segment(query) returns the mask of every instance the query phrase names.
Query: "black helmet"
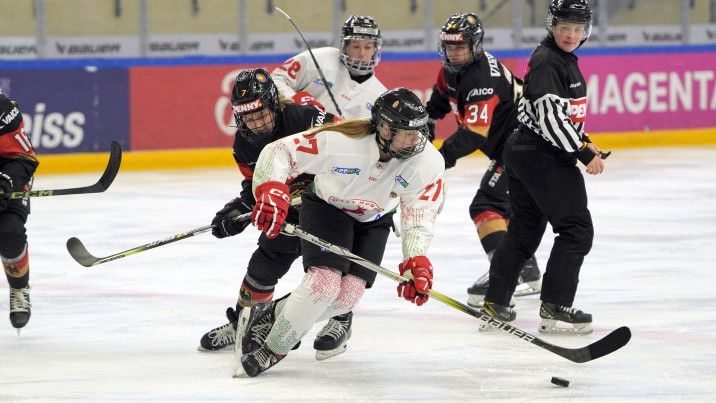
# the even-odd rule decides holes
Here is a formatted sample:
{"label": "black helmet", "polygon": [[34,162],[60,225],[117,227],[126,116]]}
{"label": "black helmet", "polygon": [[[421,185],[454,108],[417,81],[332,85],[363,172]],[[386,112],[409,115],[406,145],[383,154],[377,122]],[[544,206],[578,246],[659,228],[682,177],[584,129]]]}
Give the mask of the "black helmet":
{"label": "black helmet", "polygon": [[573,23],[580,23],[585,24],[585,30],[580,45],[590,37],[593,20],[593,14],[587,0],[551,0],[548,13],[547,24],[547,29],[552,36],[553,34],[553,29],[556,24],[561,21]]}
{"label": "black helmet", "polygon": [[[387,91],[377,98],[372,109],[371,123],[372,129],[376,134],[376,139],[381,150],[395,158],[405,159],[422,152],[426,145],[429,134],[427,111],[418,97],[408,89],[400,87],[395,89]],[[407,130],[416,131],[417,138],[414,144],[410,147],[398,150],[391,148],[397,130]],[[384,132],[387,124],[389,133]],[[385,133],[381,136],[381,130]]]}
{"label": "black helmet", "polygon": [[[234,83],[231,94],[231,103],[236,124],[240,134],[250,139],[263,138],[269,138],[277,128],[276,121],[281,112],[278,95],[278,91],[268,72],[261,68],[242,71],[238,74]],[[267,108],[271,114],[270,121],[261,118],[261,125],[254,125],[250,129],[245,120],[245,116]]]}
{"label": "black helmet", "polygon": [[[371,74],[381,59],[381,53],[382,39],[380,30],[373,17],[365,16],[352,15],[343,23],[342,32],[341,59],[351,73],[358,76]],[[363,61],[347,56],[347,49],[351,41],[356,39],[369,40],[373,40],[375,49],[370,61]]]}
{"label": "black helmet", "polygon": [[438,50],[443,65],[448,72],[457,72],[469,66],[473,62],[462,64],[451,63],[447,56],[445,44],[468,44],[472,54],[472,62],[477,60],[483,55],[482,43],[484,35],[484,29],[477,15],[473,13],[459,13],[451,16],[442,27],[439,35]]}

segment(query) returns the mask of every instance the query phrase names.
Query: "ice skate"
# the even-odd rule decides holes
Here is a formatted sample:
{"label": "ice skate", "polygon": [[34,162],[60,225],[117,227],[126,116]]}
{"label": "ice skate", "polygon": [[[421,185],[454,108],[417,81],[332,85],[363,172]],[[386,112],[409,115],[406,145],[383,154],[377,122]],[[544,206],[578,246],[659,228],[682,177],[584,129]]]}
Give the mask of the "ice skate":
{"label": "ice skate", "polygon": [[592,332],[592,315],[573,308],[545,302],[543,301],[540,308],[540,317],[542,318],[539,329],[539,333],[556,334],[588,334]]}
{"label": "ice skate", "polygon": [[537,294],[541,292],[541,275],[535,256],[526,261],[524,265],[518,280],[518,284],[513,295],[517,297]]}
{"label": "ice skate", "polygon": [[[516,312],[511,308],[492,302],[486,302],[482,301],[480,305],[479,310],[480,310],[490,317],[494,318],[502,322],[510,322],[516,320]],[[482,332],[488,332],[494,329],[498,325],[488,322],[490,321],[484,321],[480,324],[479,331]]]}
{"label": "ice skate", "polygon": [[11,287],[9,296],[10,302],[9,304],[10,310],[9,316],[12,326],[17,329],[18,335],[20,334],[20,329],[28,324],[31,314],[30,291],[30,285],[26,287],[18,289]]}
{"label": "ice skate", "polygon": [[233,308],[229,307],[225,313],[229,321],[230,322],[211,330],[202,336],[198,350],[207,352],[222,351],[232,349],[237,338],[237,334],[236,330],[238,317],[241,311],[236,312]]}
{"label": "ice skate", "polygon": [[316,359],[320,361],[336,356],[346,351],[347,347],[347,341],[350,339],[352,331],[352,311],[348,313],[330,318],[327,323],[318,334],[314,342],[314,348],[316,351]]}
{"label": "ice skate", "polygon": [[[541,292],[541,275],[535,258],[534,256],[525,263],[518,279],[518,283],[513,296],[518,297],[536,294]],[[480,306],[489,286],[489,271],[477,279],[473,285],[467,289],[468,297],[468,305],[477,308]],[[512,301],[509,306],[515,306]]]}
{"label": "ice skate", "polygon": [[241,364],[245,373],[250,377],[254,377],[265,371],[283,359],[286,355],[281,355],[274,353],[264,344],[263,344],[255,350],[241,357]]}

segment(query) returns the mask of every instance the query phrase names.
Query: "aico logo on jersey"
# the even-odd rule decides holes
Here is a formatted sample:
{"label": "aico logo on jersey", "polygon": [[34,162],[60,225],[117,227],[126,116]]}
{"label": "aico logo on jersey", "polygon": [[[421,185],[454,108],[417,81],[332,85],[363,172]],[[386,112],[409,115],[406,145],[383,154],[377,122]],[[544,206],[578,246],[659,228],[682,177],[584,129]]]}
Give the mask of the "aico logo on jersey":
{"label": "aico logo on jersey", "polygon": [[468,99],[468,100],[472,97],[482,96],[487,95],[491,95],[495,92],[493,88],[473,88],[468,94],[466,99]]}
{"label": "aico logo on jersey", "polygon": [[587,104],[587,97],[575,99],[570,99],[570,108],[569,110],[570,114],[570,118],[573,123],[581,123],[585,122],[586,118]]}
{"label": "aico logo on jersey", "polygon": [[81,144],[84,137],[83,125],[87,122],[84,112],[74,111],[66,114],[66,116],[59,112],[53,112],[45,114],[46,108],[46,103],[36,103],[34,110],[34,115],[23,114],[24,124],[24,128],[30,137],[33,147],[38,148],[53,149],[61,146],[67,148],[76,148]]}

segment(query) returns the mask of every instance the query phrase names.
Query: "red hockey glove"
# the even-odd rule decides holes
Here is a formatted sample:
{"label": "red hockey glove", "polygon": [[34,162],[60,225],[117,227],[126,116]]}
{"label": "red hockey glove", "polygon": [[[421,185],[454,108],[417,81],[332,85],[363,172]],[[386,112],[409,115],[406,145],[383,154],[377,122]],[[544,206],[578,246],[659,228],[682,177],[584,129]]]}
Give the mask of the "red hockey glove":
{"label": "red hockey glove", "polygon": [[268,238],[272,239],[279,235],[282,226],[287,216],[290,205],[289,188],[283,183],[275,181],[269,181],[259,185],[256,189],[256,203],[251,213],[252,223],[260,230],[265,232]]}
{"label": "red hockey glove", "polygon": [[432,266],[429,260],[426,256],[418,256],[407,259],[399,265],[400,274],[411,281],[399,284],[397,289],[399,297],[403,297],[407,300],[413,302],[419,306],[425,303],[429,299],[428,294],[432,287],[433,271]]}
{"label": "red hockey glove", "polygon": [[294,94],[293,98],[294,102],[300,105],[311,105],[321,110],[321,111],[325,111],[325,107],[319,102],[309,93],[305,91],[301,91]]}

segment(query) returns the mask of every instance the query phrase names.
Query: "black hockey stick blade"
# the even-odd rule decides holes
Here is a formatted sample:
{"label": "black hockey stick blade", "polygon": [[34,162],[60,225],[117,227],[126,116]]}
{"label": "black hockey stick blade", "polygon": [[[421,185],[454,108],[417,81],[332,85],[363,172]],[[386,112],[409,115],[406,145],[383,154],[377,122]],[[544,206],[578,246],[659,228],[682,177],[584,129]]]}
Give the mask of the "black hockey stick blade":
{"label": "black hockey stick blade", "polygon": [[78,238],[72,237],[67,240],[67,248],[70,254],[77,262],[86,267],[90,267],[96,264],[100,259],[95,257],[88,252],[86,248]]}
{"label": "black hockey stick blade", "polygon": [[[86,248],[78,238],[73,237],[68,240],[66,245],[69,253],[77,262],[86,267],[90,267],[105,263],[132,255],[161,246],[194,236],[212,230],[212,225],[209,225],[176,234],[164,239],[152,242],[130,249],[104,257],[97,257],[88,252]],[[250,213],[243,215],[243,219],[250,218]]]}
{"label": "black hockey stick blade", "polygon": [[40,197],[66,195],[86,194],[93,193],[100,193],[106,191],[113,182],[120,168],[122,156],[122,150],[120,145],[116,142],[112,141],[110,148],[110,157],[103,173],[98,182],[90,186],[73,188],[27,191],[14,192],[10,194],[10,199],[18,199],[28,197]]}
{"label": "black hockey stick blade", "polygon": [[629,327],[620,327],[610,333],[606,336],[587,346],[579,348],[567,348],[553,345],[538,338],[531,340],[532,343],[550,351],[567,359],[576,363],[581,363],[588,362],[612,353],[626,345],[629,341],[631,337],[631,333]]}
{"label": "black hockey stick blade", "polygon": [[95,190],[98,192],[103,192],[107,190],[113,182],[117,175],[121,164],[122,154],[121,146],[116,142],[112,140],[110,148],[110,157],[105,170],[99,180],[95,185]]}

